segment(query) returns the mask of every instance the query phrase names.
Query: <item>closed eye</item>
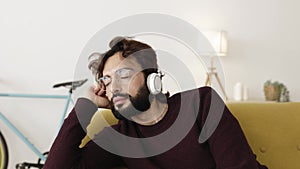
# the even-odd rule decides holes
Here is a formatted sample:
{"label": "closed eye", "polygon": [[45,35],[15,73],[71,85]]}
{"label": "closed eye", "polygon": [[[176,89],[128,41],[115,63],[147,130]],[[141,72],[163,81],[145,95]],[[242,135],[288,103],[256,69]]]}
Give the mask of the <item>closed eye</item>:
{"label": "closed eye", "polygon": [[133,73],[133,70],[128,68],[123,68],[125,69],[120,69],[116,71],[116,74],[122,79],[132,78],[131,77]]}

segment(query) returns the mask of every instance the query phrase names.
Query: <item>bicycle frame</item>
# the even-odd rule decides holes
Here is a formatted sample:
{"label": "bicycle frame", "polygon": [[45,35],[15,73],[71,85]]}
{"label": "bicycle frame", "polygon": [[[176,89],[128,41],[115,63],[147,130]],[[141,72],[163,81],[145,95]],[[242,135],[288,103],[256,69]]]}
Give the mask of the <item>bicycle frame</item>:
{"label": "bicycle frame", "polygon": [[[66,99],[66,103],[62,114],[59,126],[59,130],[60,129],[62,125],[68,109],[70,102],[74,103],[71,97],[72,93],[70,90],[68,95],[57,95],[37,94],[22,94],[4,93],[0,93],[0,97],[11,97],[26,98],[45,99]],[[33,151],[42,161],[46,161],[46,158],[41,151],[40,151],[25,137],[23,133],[14,126],[0,111],[0,118],[16,135]]]}

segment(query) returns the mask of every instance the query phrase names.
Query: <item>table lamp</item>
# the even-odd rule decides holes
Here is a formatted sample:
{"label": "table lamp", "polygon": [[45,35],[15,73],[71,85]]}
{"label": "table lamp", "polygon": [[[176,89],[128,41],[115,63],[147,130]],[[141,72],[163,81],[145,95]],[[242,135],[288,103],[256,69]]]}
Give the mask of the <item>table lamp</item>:
{"label": "table lamp", "polygon": [[203,32],[203,35],[207,38],[214,50],[214,52],[210,54],[209,53],[210,59],[210,66],[208,70],[206,79],[205,84],[207,86],[211,86],[212,78],[215,77],[224,95],[226,100],[227,100],[228,97],[227,96],[224,88],[221,82],[215,67],[214,66],[214,57],[219,56],[226,56],[227,52],[227,32],[222,30],[223,31],[211,31]]}

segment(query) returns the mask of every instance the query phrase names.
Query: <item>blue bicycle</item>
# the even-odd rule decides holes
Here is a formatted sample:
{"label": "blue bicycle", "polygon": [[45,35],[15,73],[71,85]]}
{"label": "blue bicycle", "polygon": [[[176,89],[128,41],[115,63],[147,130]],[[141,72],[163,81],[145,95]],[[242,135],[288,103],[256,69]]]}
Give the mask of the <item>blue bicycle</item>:
{"label": "blue bicycle", "polygon": [[[63,123],[64,120],[67,113],[70,102],[73,102],[71,97],[74,90],[79,87],[83,85],[88,80],[86,79],[83,80],[81,80],[56,84],[52,88],[64,87],[68,89],[68,94],[66,95],[55,95],[33,94],[22,94],[4,93],[0,93],[0,97],[11,97],[26,98],[47,99],[65,99],[66,101],[63,112],[62,111],[59,129]],[[38,163],[30,163],[26,162],[15,165],[17,169],[29,169],[32,167],[42,169],[42,168],[44,164],[42,164],[46,161],[47,153],[49,152],[43,153],[36,148],[24,135],[21,131],[14,126],[14,124],[9,121],[0,111],[0,119],[29,147],[39,158],[37,162]],[[8,163],[9,154],[7,145],[5,139],[3,135],[0,130],[0,169],[7,169]]]}

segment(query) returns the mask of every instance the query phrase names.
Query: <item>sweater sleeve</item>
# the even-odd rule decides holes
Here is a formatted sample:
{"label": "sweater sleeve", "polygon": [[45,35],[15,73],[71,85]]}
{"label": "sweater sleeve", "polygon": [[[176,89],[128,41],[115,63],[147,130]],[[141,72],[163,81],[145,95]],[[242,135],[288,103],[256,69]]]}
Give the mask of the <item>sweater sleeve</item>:
{"label": "sweater sleeve", "polygon": [[206,136],[212,154],[215,160],[216,164],[216,168],[221,169],[266,169],[266,167],[260,164],[256,159],[256,157],[253,153],[239,124],[237,120],[231,113],[223,101],[216,92],[212,89],[206,87],[205,92],[201,91],[200,93],[201,97],[201,102],[200,111],[202,111],[201,124],[202,128],[201,132],[208,133]]}
{"label": "sweater sleeve", "polygon": [[43,169],[71,169],[75,168],[77,169],[110,168],[114,166],[118,166],[121,162],[121,158],[103,149],[92,141],[84,148],[79,148],[80,143],[82,139],[86,134],[85,129],[94,113],[97,111],[97,107],[90,100],[83,98],[79,98],[74,107],[69,115],[65,120],[62,127],[59,132],[51,148],[44,166]]}

